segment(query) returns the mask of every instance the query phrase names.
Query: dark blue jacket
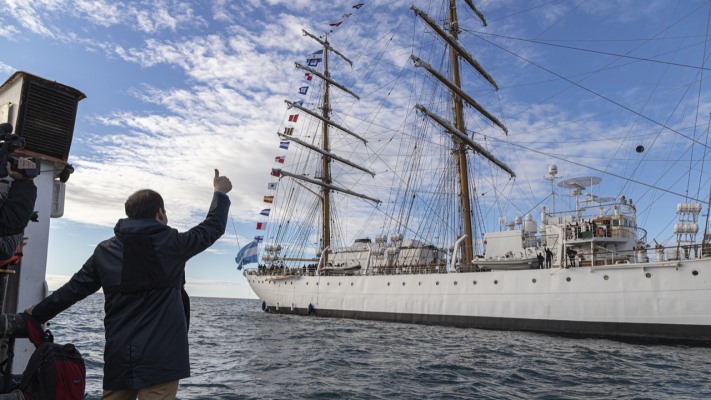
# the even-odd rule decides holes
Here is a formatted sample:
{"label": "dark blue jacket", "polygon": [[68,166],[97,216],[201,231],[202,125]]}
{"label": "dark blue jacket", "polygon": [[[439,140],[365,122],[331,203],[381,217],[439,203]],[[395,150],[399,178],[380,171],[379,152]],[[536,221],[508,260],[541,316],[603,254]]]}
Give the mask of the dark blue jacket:
{"label": "dark blue jacket", "polygon": [[37,195],[37,189],[32,180],[14,180],[11,185],[8,193],[6,197],[0,197],[0,260],[6,260],[14,256],[18,247],[22,240],[24,230],[32,216]]}
{"label": "dark blue jacket", "polygon": [[105,326],[106,344],[103,388],[109,390],[138,389],[190,377],[187,329],[181,294],[182,281],[186,261],[212,245],[225,231],[230,202],[227,194],[215,193],[208,215],[202,223],[183,233],[159,223],[154,219],[120,219],[114,229],[116,236],[99,244],[93,254],[71,280],[34,307],[32,315],[43,322],[49,320],[78,301],[103,288],[105,296]]}
{"label": "dark blue jacket", "polygon": [[32,180],[13,180],[6,199],[0,199],[0,235],[10,235],[21,234],[29,222],[34,209],[37,193],[37,189]]}

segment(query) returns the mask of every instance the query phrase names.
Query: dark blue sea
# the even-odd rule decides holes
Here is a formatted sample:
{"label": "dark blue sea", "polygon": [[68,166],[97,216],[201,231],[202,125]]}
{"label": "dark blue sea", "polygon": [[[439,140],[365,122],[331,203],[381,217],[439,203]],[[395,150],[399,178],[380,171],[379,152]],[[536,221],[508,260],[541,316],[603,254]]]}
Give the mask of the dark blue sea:
{"label": "dark blue sea", "polygon": [[[178,399],[613,399],[711,399],[711,348],[634,344],[598,339],[577,339],[523,332],[493,331],[366,321],[289,316],[263,313],[257,300],[193,298],[190,331],[192,377],[181,381]],[[92,296],[56,317],[50,327],[57,343],[74,342],[85,357],[87,368],[87,399],[100,399],[103,361],[103,295]]]}

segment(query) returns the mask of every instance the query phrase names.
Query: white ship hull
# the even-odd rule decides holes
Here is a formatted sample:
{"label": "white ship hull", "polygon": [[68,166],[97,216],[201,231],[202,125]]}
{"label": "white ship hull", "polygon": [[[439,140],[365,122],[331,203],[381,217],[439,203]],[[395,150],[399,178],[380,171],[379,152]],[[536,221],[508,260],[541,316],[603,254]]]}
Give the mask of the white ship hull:
{"label": "white ship hull", "polygon": [[457,273],[354,276],[306,276],[279,282],[260,275],[247,273],[249,284],[263,302],[263,309],[272,312],[305,314],[310,311],[320,316],[450,325],[494,329],[513,329],[576,335],[711,343],[711,310],[708,306],[711,300],[711,259],[655,263],[625,264],[616,266]]}

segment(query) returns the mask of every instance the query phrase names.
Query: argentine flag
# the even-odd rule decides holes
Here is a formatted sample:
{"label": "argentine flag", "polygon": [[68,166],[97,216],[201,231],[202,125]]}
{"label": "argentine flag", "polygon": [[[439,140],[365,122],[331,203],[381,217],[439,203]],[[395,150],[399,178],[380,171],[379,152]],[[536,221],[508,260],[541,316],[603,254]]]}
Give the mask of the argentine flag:
{"label": "argentine flag", "polygon": [[238,253],[235,259],[237,265],[237,269],[241,270],[244,265],[258,262],[258,240],[254,240],[248,244],[241,249]]}

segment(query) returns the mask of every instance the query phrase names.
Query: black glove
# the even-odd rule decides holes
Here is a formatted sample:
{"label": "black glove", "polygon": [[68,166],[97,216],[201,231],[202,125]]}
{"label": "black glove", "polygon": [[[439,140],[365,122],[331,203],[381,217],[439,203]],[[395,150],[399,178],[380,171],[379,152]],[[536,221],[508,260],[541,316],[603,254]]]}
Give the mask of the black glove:
{"label": "black glove", "polygon": [[38,346],[46,342],[53,342],[53,336],[49,330],[43,330],[40,321],[29,314],[25,312],[19,314],[25,322],[29,340],[36,346]]}

